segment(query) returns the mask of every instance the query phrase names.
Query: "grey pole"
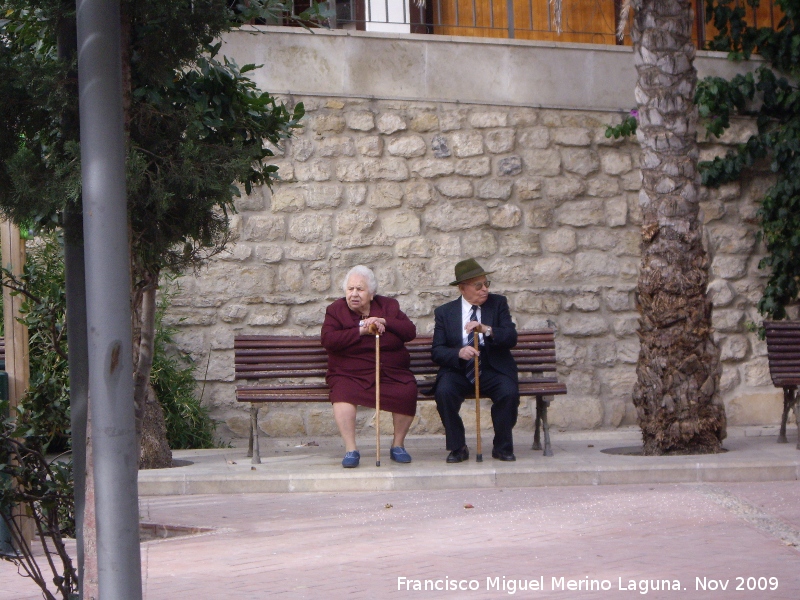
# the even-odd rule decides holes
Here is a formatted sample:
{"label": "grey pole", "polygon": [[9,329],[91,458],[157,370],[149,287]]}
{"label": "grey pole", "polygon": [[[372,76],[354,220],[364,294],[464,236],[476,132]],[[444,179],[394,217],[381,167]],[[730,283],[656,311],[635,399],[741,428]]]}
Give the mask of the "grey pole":
{"label": "grey pole", "polygon": [[141,600],[141,563],[139,541],[137,474],[138,464],[138,446],[134,422],[129,250],[125,180],[125,138],[123,124],[119,0],[77,0],[78,59],[84,237],[86,278],[89,385],[91,392],[99,590],[100,600]]}

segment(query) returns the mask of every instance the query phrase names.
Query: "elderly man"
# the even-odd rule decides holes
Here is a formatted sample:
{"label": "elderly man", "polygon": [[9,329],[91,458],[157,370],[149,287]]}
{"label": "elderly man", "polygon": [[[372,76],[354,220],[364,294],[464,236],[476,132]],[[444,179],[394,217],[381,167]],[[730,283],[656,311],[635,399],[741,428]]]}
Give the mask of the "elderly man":
{"label": "elderly man", "polygon": [[[517,332],[511,318],[507,300],[503,295],[489,294],[488,274],[474,258],[460,261],[455,268],[455,280],[449,285],[458,286],[462,296],[435,309],[435,325],[432,348],[432,360],[440,366],[434,389],[438,411],[446,432],[447,463],[458,463],[469,459],[469,450],[466,444],[464,424],[458,412],[466,396],[475,392],[475,355],[479,356],[479,378],[481,395],[492,400],[491,414],[495,433],[493,443],[492,458],[504,461],[514,461],[512,431],[517,419],[519,402],[518,369],[510,351],[517,343]],[[479,335],[480,351],[474,349],[474,335]]]}

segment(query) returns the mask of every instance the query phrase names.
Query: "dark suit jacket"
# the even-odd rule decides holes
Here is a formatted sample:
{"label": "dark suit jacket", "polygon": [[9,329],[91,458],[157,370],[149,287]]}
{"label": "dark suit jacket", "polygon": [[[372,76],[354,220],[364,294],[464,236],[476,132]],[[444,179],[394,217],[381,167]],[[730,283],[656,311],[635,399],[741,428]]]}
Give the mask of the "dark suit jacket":
{"label": "dark suit jacket", "polygon": [[[490,294],[481,308],[481,323],[492,327],[492,336],[484,336],[485,344],[481,349],[481,360],[483,365],[488,366],[518,381],[518,368],[509,350],[517,344],[517,330],[511,318],[506,296]],[[464,373],[466,362],[458,357],[458,353],[463,344],[463,337],[461,307],[461,297],[435,309],[435,326],[432,345],[432,360],[441,367],[437,375],[437,382],[445,371],[458,371]]]}

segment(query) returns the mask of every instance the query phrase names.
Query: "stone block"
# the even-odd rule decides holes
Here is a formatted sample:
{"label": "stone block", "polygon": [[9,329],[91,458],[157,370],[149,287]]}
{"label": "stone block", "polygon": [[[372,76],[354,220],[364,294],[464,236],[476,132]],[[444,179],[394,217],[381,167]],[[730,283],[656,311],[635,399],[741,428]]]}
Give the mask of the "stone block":
{"label": "stone block", "polygon": [[[751,387],[772,386],[772,382],[770,377],[768,361],[766,357],[754,357],[744,365],[745,384]],[[782,392],[776,392],[782,396]]]}
{"label": "stone block", "polygon": [[630,339],[620,340],[616,342],[616,358],[618,362],[626,364],[636,364],[638,360],[640,348],[640,344],[638,339]]}
{"label": "stone block", "polygon": [[747,355],[749,348],[749,344],[746,336],[742,335],[731,335],[724,338],[720,344],[720,361],[738,361],[744,359]]}
{"label": "stone block", "polygon": [[718,279],[711,282],[708,287],[708,296],[712,303],[716,307],[724,307],[729,306],[735,297],[736,293],[728,282],[722,279]]}
{"label": "stone block", "polygon": [[261,186],[255,188],[251,194],[242,194],[242,196],[234,199],[234,204],[238,212],[250,211],[260,211],[264,209],[265,205],[265,200],[264,193],[270,194],[266,186]]}
{"label": "stone block", "polygon": [[236,437],[245,439],[249,436],[250,426],[250,420],[249,416],[231,416],[224,421],[226,425]]}
{"label": "stone block", "polygon": [[343,132],[346,126],[346,121],[341,115],[335,114],[320,114],[313,118],[312,123],[312,129],[316,134],[339,133]]}
{"label": "stone block", "polygon": [[251,216],[247,218],[242,233],[241,239],[244,241],[275,241],[283,239],[286,232],[284,218],[282,215],[265,215],[263,216]]}
{"label": "stone block", "polygon": [[377,128],[380,133],[387,135],[400,131],[405,130],[407,126],[403,118],[394,113],[382,113],[377,120]]}
{"label": "stone block", "polygon": [[425,182],[415,181],[406,185],[406,189],[405,193],[406,203],[410,208],[422,208],[430,203],[433,199],[433,194],[430,184]]}
{"label": "stone block", "polygon": [[424,132],[436,130],[439,126],[439,120],[437,114],[430,112],[424,112],[412,118],[410,125],[411,129],[418,132]]}
{"label": "stone block", "polygon": [[221,320],[227,323],[240,323],[245,319],[248,313],[249,309],[247,306],[238,304],[229,304],[221,309],[220,314]]}
{"label": "stone block", "polygon": [[516,295],[515,304],[515,310],[530,313],[537,313],[554,315],[559,313],[561,308],[561,302],[560,298],[557,294],[547,293],[539,293],[526,291],[522,291]]}
{"label": "stone block", "polygon": [[587,195],[595,197],[609,198],[618,194],[620,190],[617,179],[602,175],[598,175],[589,179],[587,183],[586,190]]}
{"label": "stone block", "polygon": [[311,140],[300,138],[289,140],[290,148],[290,153],[293,159],[298,162],[305,162],[313,155],[314,149],[314,144]]}
{"label": "stone block", "polygon": [[738,367],[735,365],[727,364],[729,365],[723,365],[722,373],[719,384],[719,389],[720,393],[726,394],[732,391],[739,385],[741,380]]}
{"label": "stone block", "polygon": [[569,172],[575,173],[584,177],[598,170],[600,166],[599,158],[596,152],[592,150],[576,148],[562,148],[560,152],[561,157],[561,161],[565,170]]}
{"label": "stone block", "polygon": [[620,177],[620,185],[623,190],[630,191],[638,191],[641,189],[642,179],[641,171],[637,169],[629,172]]}
{"label": "stone block", "polygon": [[707,202],[699,202],[702,220],[704,225],[723,218],[727,214],[726,205],[719,201],[711,201]]}
{"label": "stone block", "polygon": [[455,172],[460,175],[472,177],[482,177],[490,174],[491,170],[491,161],[489,157],[476,157],[458,160],[455,167]]}
{"label": "stone block", "polygon": [[325,103],[325,108],[337,110],[341,110],[345,107],[345,103],[338,99],[328,99]]}
{"label": "stone block", "polygon": [[554,203],[551,201],[541,200],[531,204],[525,212],[525,221],[527,226],[533,228],[550,228],[553,223]]}
{"label": "stone block", "polygon": [[453,152],[456,157],[463,158],[475,156],[483,154],[483,138],[480,133],[469,131],[462,131],[452,134],[450,139]]}
{"label": "stone block", "polygon": [[403,157],[407,158],[423,156],[427,149],[425,141],[420,135],[408,135],[392,139],[388,142],[387,149],[391,155]]}
{"label": "stone block", "polygon": [[299,407],[291,407],[295,410],[270,406],[270,410],[264,415],[259,417],[259,428],[267,437],[299,437],[306,434],[303,417],[297,412]]}
{"label": "stone block", "polygon": [[488,151],[494,154],[500,154],[513,151],[515,139],[515,131],[512,129],[497,129],[499,130],[488,131],[485,135],[485,144]]}
{"label": "stone block", "polygon": [[373,113],[369,111],[356,111],[345,114],[345,118],[346,124],[349,129],[366,132],[372,130],[375,126],[375,121]]}
{"label": "stone block", "polygon": [[600,307],[600,298],[598,293],[594,292],[583,292],[568,295],[563,302],[564,310],[569,311],[574,309],[583,312],[592,312],[597,311]]}
{"label": "stone block", "polygon": [[372,207],[378,209],[399,207],[402,203],[405,189],[401,184],[395,183],[379,183],[368,197],[367,204]]}
{"label": "stone block", "polygon": [[549,252],[565,254],[570,254],[577,248],[576,239],[576,234],[574,230],[570,228],[560,228],[553,231],[548,231],[542,234],[542,247]]}
{"label": "stone block", "polygon": [[538,109],[528,108],[512,108],[509,113],[509,124],[514,127],[526,127],[534,125],[538,122]]}
{"label": "stone block", "polygon": [[533,149],[543,149],[548,147],[550,142],[550,133],[549,128],[540,126],[541,127],[533,127],[521,130],[519,136],[519,144],[522,148]]}
{"label": "stone block", "polygon": [[733,280],[743,278],[747,273],[747,258],[742,256],[718,255],[713,258],[711,266],[711,271],[713,276],[729,280]]}
{"label": "stone block", "polygon": [[561,170],[561,156],[557,150],[545,149],[539,150],[526,150],[521,153],[528,173],[536,175],[549,176],[555,176],[560,174]]}
{"label": "stone block", "polygon": [[508,116],[506,112],[494,111],[477,111],[469,114],[469,122],[472,127],[479,128],[506,127],[508,123]]}
{"label": "stone block", "polygon": [[619,312],[631,310],[634,308],[630,292],[624,290],[608,289],[603,292],[603,299],[606,306],[611,312]]}
{"label": "stone block", "polygon": [[565,202],[556,208],[555,215],[556,222],[562,225],[569,225],[577,227],[582,227],[590,225],[601,225],[605,219],[604,202],[600,200],[576,200]]}
{"label": "stone block", "polygon": [[605,201],[605,216],[606,224],[610,227],[620,227],[627,224],[628,210],[628,203],[626,198],[621,197],[619,198],[611,198]]}
{"label": "stone block", "polygon": [[433,178],[453,174],[455,167],[452,161],[441,159],[419,159],[411,163],[411,172],[424,178]]}
{"label": "stone block", "polygon": [[742,331],[742,323],[744,319],[744,314],[741,310],[733,308],[734,309],[719,309],[712,312],[712,325],[717,331],[726,332],[738,332]]}
{"label": "stone block", "polygon": [[327,158],[343,156],[355,156],[355,146],[353,138],[341,136],[342,137],[336,137],[324,138],[317,143],[316,155]]}
{"label": "stone block", "polygon": [[493,227],[504,229],[514,228],[522,222],[522,211],[518,206],[506,203],[494,210],[490,211],[490,222]]}
{"label": "stone block", "polygon": [[364,161],[364,168],[368,180],[373,181],[377,180],[400,181],[406,181],[409,177],[409,171],[407,163],[403,158],[391,158],[389,159],[368,159]]}
{"label": "stone block", "polygon": [[313,306],[293,309],[290,313],[291,321],[296,325],[308,327],[320,327],[323,323],[325,312],[325,306]]}
{"label": "stone block", "polygon": [[408,238],[398,240],[395,245],[395,251],[398,257],[405,258],[428,258],[432,256],[431,246],[427,240],[418,236],[417,238]]}
{"label": "stone block", "polygon": [[599,315],[577,314],[563,314],[559,320],[559,332],[565,335],[577,337],[588,337],[606,334],[609,330],[609,326],[605,318]]}
{"label": "stone block", "polygon": [[498,250],[498,245],[494,233],[490,231],[478,231],[469,233],[469,245],[471,255],[475,257],[488,257],[494,255]]}
{"label": "stone block", "polygon": [[531,200],[541,198],[542,196],[543,179],[538,177],[520,177],[515,180],[515,184],[517,197],[521,200]]}
{"label": "stone block", "polygon": [[511,156],[499,160],[496,162],[497,166],[497,174],[501,176],[512,176],[519,175],[522,171],[522,159],[518,156]]}
{"label": "stone block", "polygon": [[749,255],[755,245],[755,236],[754,232],[744,228],[740,225],[736,226],[728,225],[713,225],[706,228],[714,251],[723,254],[745,254]]}
{"label": "stone block", "polygon": [[483,199],[489,199],[506,200],[510,198],[513,186],[513,180],[489,179],[485,179],[478,184],[477,197]]}
{"label": "stone block", "polygon": [[304,279],[302,265],[295,263],[287,263],[279,266],[278,280],[280,284],[281,291],[286,292],[299,292],[303,290],[304,286]]}
{"label": "stone block", "polygon": [[783,401],[781,390],[767,392],[745,394],[729,399],[726,403],[726,414],[729,425],[741,426],[746,425],[775,425],[780,423]]}
{"label": "stone block", "polygon": [[441,203],[429,208],[425,212],[425,220],[428,227],[445,232],[469,230],[489,223],[489,214],[487,208],[481,204],[473,201],[456,201],[454,202]]}
{"label": "stone block", "polygon": [[446,158],[451,156],[452,152],[446,138],[442,135],[435,135],[431,141],[431,149],[435,158]]}
{"label": "stone block", "polygon": [[569,394],[565,396],[560,396],[555,399],[548,410],[548,419],[552,427],[570,430],[595,429],[600,427],[603,422],[603,407],[599,398],[591,396],[575,396]]}
{"label": "stone block", "polygon": [[[298,187],[278,186],[275,190],[272,195],[270,202],[270,207],[272,212],[298,212],[304,209],[306,205],[307,192],[304,188]],[[250,217],[247,222],[251,219],[261,217]]]}
{"label": "stone block", "polygon": [[314,407],[307,410],[305,421],[305,431],[308,436],[338,436],[338,429],[334,419],[332,406],[326,405],[319,407],[315,404]]}
{"label": "stone block", "polygon": [[569,146],[590,146],[592,139],[590,130],[579,127],[559,127],[553,129],[551,133],[553,141],[560,145]]}
{"label": "stone block", "polygon": [[420,231],[420,219],[415,213],[408,211],[403,211],[382,216],[382,224],[384,232],[391,237],[400,238],[406,238],[419,235]]}
{"label": "stone block", "polygon": [[612,321],[612,326],[615,334],[619,337],[624,337],[634,335],[639,329],[639,317],[636,315],[630,315],[626,316],[615,317]]}
{"label": "stone block", "polygon": [[337,214],[335,220],[336,234],[339,236],[346,236],[364,234],[372,228],[377,219],[377,213],[374,211],[358,209],[347,209]]}
{"label": "stone block", "polygon": [[285,258],[289,260],[307,261],[324,259],[328,253],[328,249],[326,244],[318,243],[303,243],[301,244],[286,244],[284,247]]}
{"label": "stone block", "polygon": [[383,150],[383,140],[378,136],[365,136],[358,138],[356,144],[358,151],[362,156],[371,157],[381,157]]}
{"label": "stone block", "polygon": [[584,181],[579,178],[568,176],[546,178],[544,185],[547,198],[558,203],[568,200],[573,200],[585,191],[586,187]]}
{"label": "stone block", "polygon": [[463,108],[460,108],[452,110],[442,110],[439,115],[440,130],[444,132],[456,130],[461,130],[466,121],[468,110]]}
{"label": "stone block", "polygon": [[230,262],[242,262],[247,260],[252,254],[252,247],[246,244],[230,244],[218,255],[220,260]]}
{"label": "stone block", "polygon": [[289,307],[278,304],[269,304],[253,309],[250,313],[250,317],[247,321],[247,324],[253,327],[273,327],[277,325],[283,325],[289,317]]}
{"label": "stone block", "polygon": [[312,209],[331,208],[336,208],[341,204],[343,197],[343,187],[337,184],[306,184],[306,206]]}
{"label": "stone block", "polygon": [[301,182],[312,181],[328,181],[331,177],[331,165],[328,161],[320,160],[314,160],[307,163],[299,163],[295,165],[295,176],[296,180]]}
{"label": "stone block", "polygon": [[444,196],[454,198],[467,198],[472,197],[473,191],[473,183],[469,180],[455,177],[439,179],[435,184],[437,191]]}
{"label": "stone block", "polygon": [[630,154],[614,149],[605,149],[600,154],[600,158],[601,168],[603,172],[609,175],[623,175],[629,173],[632,168],[632,160]]}
{"label": "stone block", "polygon": [[314,214],[301,214],[291,218],[288,231],[289,237],[297,242],[304,243],[328,241],[332,238],[332,231],[331,220],[328,215]]}
{"label": "stone block", "polygon": [[536,259],[533,265],[533,273],[535,277],[559,279],[569,276],[574,271],[574,264],[572,260],[566,257],[554,256],[544,256]]}
{"label": "stone block", "polygon": [[622,269],[620,260],[616,257],[612,257],[605,253],[593,251],[586,251],[575,254],[575,272],[578,276],[587,278],[619,275]]}
{"label": "stone block", "polygon": [[532,232],[527,232],[519,234],[504,233],[499,236],[500,248],[500,253],[503,257],[520,256],[533,256],[541,253],[539,242],[539,234]]}

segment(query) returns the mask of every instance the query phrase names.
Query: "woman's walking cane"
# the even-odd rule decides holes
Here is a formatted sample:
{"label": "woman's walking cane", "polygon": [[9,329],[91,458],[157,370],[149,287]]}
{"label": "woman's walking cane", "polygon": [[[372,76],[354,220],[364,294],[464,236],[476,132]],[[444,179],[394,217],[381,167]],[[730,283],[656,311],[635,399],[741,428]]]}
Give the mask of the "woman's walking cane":
{"label": "woman's walking cane", "polygon": [[373,323],[368,330],[375,335],[376,379],[376,458],[376,466],[380,468],[380,382],[380,335],[378,331],[377,325]]}
{"label": "woman's walking cane", "polygon": [[[480,386],[479,357],[477,353],[474,358],[475,364],[475,391],[476,413],[477,450],[476,457],[476,462],[482,462],[482,448],[481,435],[480,412]],[[479,330],[483,328],[480,326],[474,330],[474,345],[476,352],[479,352]]]}

